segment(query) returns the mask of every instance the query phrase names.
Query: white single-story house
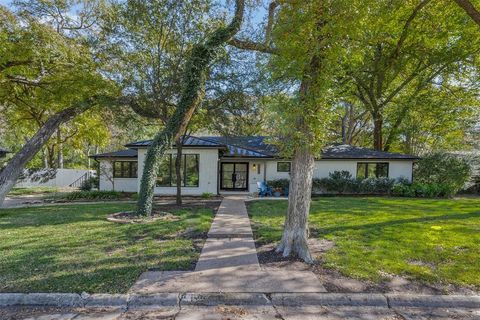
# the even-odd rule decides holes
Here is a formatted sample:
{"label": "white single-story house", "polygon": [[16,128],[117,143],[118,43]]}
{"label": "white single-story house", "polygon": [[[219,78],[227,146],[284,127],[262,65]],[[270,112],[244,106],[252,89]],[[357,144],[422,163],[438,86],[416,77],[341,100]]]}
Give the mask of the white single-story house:
{"label": "white single-story house", "polygon": [[[233,192],[258,192],[257,182],[281,179],[289,179],[291,164],[290,160],[280,158],[274,146],[266,142],[268,138],[260,136],[245,137],[189,136],[184,139],[182,151],[182,162],[183,170],[182,193],[186,195],[200,195],[204,193],[219,194]],[[354,178],[375,177],[403,178],[412,181],[413,164],[417,157],[404,154],[377,151],[365,148],[346,145],[336,145],[324,149],[319,159],[315,161],[314,178],[328,177],[329,173],[336,171],[349,171]],[[146,152],[152,140],[146,140],[126,144],[128,149],[109,153],[97,154],[92,157],[99,161],[100,173],[100,190],[113,190],[129,192],[135,192],[139,190]],[[176,155],[176,147],[168,151],[161,164],[155,188],[155,195],[172,195],[176,193],[175,163]]]}

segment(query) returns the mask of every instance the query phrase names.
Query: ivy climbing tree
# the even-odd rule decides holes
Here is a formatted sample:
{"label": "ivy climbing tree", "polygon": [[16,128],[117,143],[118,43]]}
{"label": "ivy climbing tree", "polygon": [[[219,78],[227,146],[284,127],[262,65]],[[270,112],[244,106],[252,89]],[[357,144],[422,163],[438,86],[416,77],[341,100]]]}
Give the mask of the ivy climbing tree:
{"label": "ivy climbing tree", "polygon": [[205,42],[197,44],[193,47],[187,61],[183,77],[181,97],[174,113],[165,126],[154,138],[151,145],[147,150],[141,182],[139,198],[137,206],[137,214],[145,216],[150,215],[152,211],[152,203],[155,183],[160,162],[166,151],[171,148],[172,142],[176,140],[183,135],[192,116],[195,110],[202,100],[204,96],[205,88],[205,83],[207,78],[209,65],[215,58],[217,50],[221,45],[232,39],[235,34],[239,31],[242,23],[245,3],[244,0],[236,0],[234,17],[228,26],[218,28],[208,37]]}

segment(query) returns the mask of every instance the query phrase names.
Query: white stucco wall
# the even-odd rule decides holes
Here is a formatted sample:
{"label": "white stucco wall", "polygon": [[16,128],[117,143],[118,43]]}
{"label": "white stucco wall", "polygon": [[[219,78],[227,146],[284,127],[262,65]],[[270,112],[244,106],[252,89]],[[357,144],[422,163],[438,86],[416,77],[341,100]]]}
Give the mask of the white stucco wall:
{"label": "white stucco wall", "polygon": [[[25,179],[20,180],[16,183],[15,187],[27,188],[32,187],[67,187],[88,172],[93,175],[97,175],[95,170],[73,169],[44,169],[37,172],[33,173],[33,175]],[[41,177],[46,175],[49,170],[51,170],[52,174],[51,179],[47,180],[40,179],[40,181],[34,177]],[[27,176],[28,171],[26,169],[24,175]]]}
{"label": "white stucco wall", "polygon": [[[115,178],[112,180],[113,173],[112,164],[111,160],[99,160],[100,164],[100,169],[99,190],[111,191],[112,190],[124,192],[137,192],[138,186],[137,188],[138,178]],[[133,158],[131,159],[117,159],[114,161],[136,161],[137,159]]]}
{"label": "white stucco wall", "polygon": [[[208,148],[182,148],[182,154],[199,154],[199,187],[182,187],[182,194],[187,195],[200,195],[207,192],[210,193],[217,194],[217,183],[218,149]],[[141,177],[143,173],[146,149],[138,149],[138,176]],[[155,187],[154,193],[160,195],[176,195],[176,187]],[[176,154],[176,150],[171,150],[166,153],[172,154]],[[137,189],[139,188],[139,183]]]}
{"label": "white stucco wall", "polygon": [[[347,171],[351,173],[352,177],[356,177],[357,171],[357,162],[389,162],[389,178],[396,179],[403,177],[411,181],[412,175],[412,160],[389,160],[387,161],[381,160],[320,160],[315,162],[314,178],[321,178],[328,177],[330,172],[339,171]],[[283,172],[277,172],[277,162],[283,162],[281,161],[268,161],[266,165],[267,171],[266,176],[267,180],[286,179],[290,179],[290,174]]]}

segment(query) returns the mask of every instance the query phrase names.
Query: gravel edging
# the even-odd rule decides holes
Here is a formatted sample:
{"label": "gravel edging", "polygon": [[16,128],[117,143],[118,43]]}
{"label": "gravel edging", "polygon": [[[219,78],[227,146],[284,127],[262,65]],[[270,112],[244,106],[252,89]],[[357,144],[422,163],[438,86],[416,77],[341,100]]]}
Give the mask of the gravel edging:
{"label": "gravel edging", "polygon": [[469,296],[453,295],[452,296],[396,294],[361,293],[355,294],[325,293],[198,293],[167,293],[147,295],[131,294],[101,294],[49,293],[0,293],[0,307],[19,306],[79,307],[97,307],[131,309],[150,307],[173,307],[177,308],[181,305],[208,306],[223,305],[259,305],[290,306],[338,306],[394,308],[401,307],[426,308],[457,308],[480,309],[480,295]]}

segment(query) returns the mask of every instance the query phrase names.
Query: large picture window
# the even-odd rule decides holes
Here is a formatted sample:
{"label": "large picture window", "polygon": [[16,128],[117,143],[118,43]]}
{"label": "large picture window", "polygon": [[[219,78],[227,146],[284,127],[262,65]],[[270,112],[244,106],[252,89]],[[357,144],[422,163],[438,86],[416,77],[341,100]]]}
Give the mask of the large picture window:
{"label": "large picture window", "polygon": [[[199,187],[199,154],[183,154],[182,157],[181,167],[182,179],[182,187]],[[178,155],[172,154],[165,156],[162,160],[160,165],[157,179],[156,184],[157,187],[171,187],[176,186],[176,175],[175,164],[177,156]]]}
{"label": "large picture window", "polygon": [[389,163],[377,162],[379,163],[371,162],[366,162],[362,163],[361,162],[357,163],[357,178],[360,179],[371,178],[375,178],[388,177],[389,171]]}
{"label": "large picture window", "polygon": [[289,162],[277,162],[277,172],[290,172],[291,170],[291,163]]}
{"label": "large picture window", "polygon": [[115,161],[113,164],[113,174],[114,178],[137,178],[137,161]]}

